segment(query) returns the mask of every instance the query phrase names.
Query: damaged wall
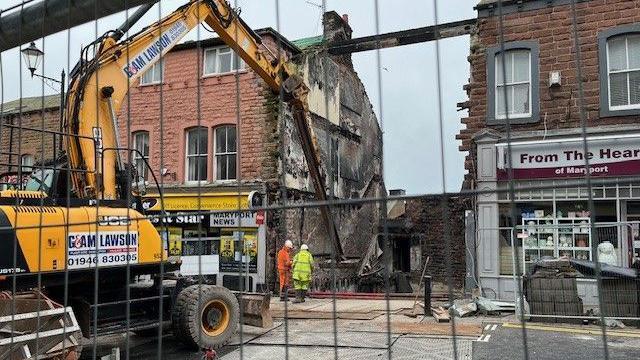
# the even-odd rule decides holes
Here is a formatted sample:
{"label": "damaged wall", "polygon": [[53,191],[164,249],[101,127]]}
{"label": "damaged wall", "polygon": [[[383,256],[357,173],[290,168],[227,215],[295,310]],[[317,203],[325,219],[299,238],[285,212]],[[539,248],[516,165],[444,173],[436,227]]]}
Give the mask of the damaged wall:
{"label": "damaged wall", "polygon": [[[327,56],[320,48],[300,54],[296,60],[310,90],[308,99],[313,133],[319,149],[323,173],[326,179],[327,193],[341,199],[381,196],[384,188],[381,178],[381,156],[382,140],[379,126],[363,84],[349,62],[344,62],[342,57]],[[344,206],[334,210],[334,216],[339,228],[341,242],[347,257],[359,257],[377,230],[380,216],[377,204],[376,205]],[[286,120],[280,124],[285,126],[283,142],[284,149],[283,166],[286,187],[290,193],[290,201],[307,201],[313,190],[299,137],[292,120],[287,113]],[[292,211],[288,233],[295,238],[308,243],[316,253],[330,253],[331,247],[317,208]],[[325,14],[325,26],[348,28],[348,24],[333,11]]]}
{"label": "damaged wall", "polygon": [[[363,198],[382,196],[385,190],[381,174],[382,168],[382,134],[364,86],[353,68],[349,56],[330,56],[319,46],[303,52],[294,59],[310,90],[308,98],[311,128],[320,154],[322,172],[326,180],[326,193],[339,199]],[[333,248],[317,207],[273,212],[270,218],[270,255],[275,256],[276,249],[287,239],[293,240],[295,244],[307,243],[315,256],[328,258]],[[285,182],[287,204],[300,204],[314,200],[312,184],[297,130],[290,114],[285,110],[278,124],[283,135],[278,161],[278,169]],[[345,257],[359,259],[378,231],[381,216],[379,204],[370,203],[358,205],[336,207],[332,210]],[[325,40],[334,38],[330,34],[340,33],[343,37],[351,34],[350,26],[335,11],[324,15]],[[269,200],[280,204],[282,188],[274,184],[270,187]],[[340,269],[345,276],[354,272]]]}
{"label": "damaged wall", "polygon": [[[471,198],[459,196],[448,196],[445,201],[448,213],[444,215],[442,210],[443,202],[442,196],[431,196],[431,197],[407,200],[406,208],[407,226],[411,235],[412,247],[411,251],[414,256],[417,252],[416,247],[421,249],[420,266],[412,267],[412,274],[419,276],[427,256],[431,257],[425,274],[432,276],[434,281],[447,285],[448,271],[447,263],[449,263],[454,287],[460,289],[463,285],[466,271],[465,252],[465,211],[471,208]],[[447,251],[445,240],[445,227],[448,227],[450,249]]]}

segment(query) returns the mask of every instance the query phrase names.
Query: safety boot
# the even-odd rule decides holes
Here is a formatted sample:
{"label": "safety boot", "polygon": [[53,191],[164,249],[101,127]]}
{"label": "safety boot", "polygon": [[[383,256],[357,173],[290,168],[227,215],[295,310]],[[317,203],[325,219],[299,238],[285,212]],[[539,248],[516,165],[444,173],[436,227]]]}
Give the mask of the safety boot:
{"label": "safety boot", "polygon": [[304,302],[304,299],[302,297],[302,290],[296,290],[296,297],[293,303],[300,303]]}

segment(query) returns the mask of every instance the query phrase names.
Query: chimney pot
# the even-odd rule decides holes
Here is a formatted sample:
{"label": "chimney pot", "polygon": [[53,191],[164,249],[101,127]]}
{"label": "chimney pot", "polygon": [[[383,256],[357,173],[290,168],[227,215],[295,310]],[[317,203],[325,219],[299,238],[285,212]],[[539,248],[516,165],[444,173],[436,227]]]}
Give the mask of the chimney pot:
{"label": "chimney pot", "polygon": [[343,21],[347,24],[349,24],[349,19],[348,14],[343,14],[342,17]]}

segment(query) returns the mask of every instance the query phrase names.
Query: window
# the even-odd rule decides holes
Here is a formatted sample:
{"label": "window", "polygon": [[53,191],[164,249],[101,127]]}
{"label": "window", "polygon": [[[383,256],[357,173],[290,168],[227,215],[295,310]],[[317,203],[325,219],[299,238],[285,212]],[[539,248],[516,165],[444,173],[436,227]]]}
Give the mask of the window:
{"label": "window", "polygon": [[529,41],[508,43],[504,45],[504,53],[500,47],[492,47],[487,50],[487,79],[488,93],[487,124],[505,124],[507,117],[512,124],[537,122],[539,118],[539,77],[538,62],[539,54],[537,42]]}
{"label": "window", "polygon": [[233,125],[226,125],[215,128],[215,160],[216,180],[232,180],[237,178],[236,161],[237,150],[236,137],[236,127]]}
{"label": "window", "polygon": [[530,50],[512,50],[505,52],[503,57],[501,53],[495,57],[496,75],[496,86],[495,90],[496,98],[496,112],[497,118],[504,119],[508,114],[510,118],[521,117],[527,117],[531,115],[530,98],[531,93],[530,68]]}
{"label": "window", "polygon": [[620,26],[598,33],[599,72],[600,86],[600,117],[613,116],[640,115],[640,23]]}
{"label": "window", "polygon": [[162,82],[163,65],[164,59],[160,60],[153,65],[141,76],[140,80],[140,84],[142,85],[157,84]]}
{"label": "window", "polygon": [[219,47],[206,49],[204,53],[204,68],[203,66],[204,75],[219,74],[227,73],[244,68],[244,62],[233,52],[231,48],[225,46],[223,47]]}
{"label": "window", "polygon": [[199,127],[187,131],[186,136],[186,162],[185,166],[186,174],[185,181],[188,182],[207,181],[207,159],[208,137],[207,128]]}
{"label": "window", "polygon": [[133,146],[136,151],[132,152],[132,159],[135,165],[139,177],[145,180],[148,180],[148,168],[146,165],[145,160],[149,160],[149,133],[146,131],[140,131],[133,134]]}
{"label": "window", "polygon": [[618,36],[611,38],[607,41],[607,66],[609,86],[609,106],[611,110],[634,108],[640,108],[640,34],[632,34]]}
{"label": "window", "polygon": [[31,172],[34,161],[34,156],[30,154],[23,154],[21,157],[21,163],[22,171],[25,172]]}

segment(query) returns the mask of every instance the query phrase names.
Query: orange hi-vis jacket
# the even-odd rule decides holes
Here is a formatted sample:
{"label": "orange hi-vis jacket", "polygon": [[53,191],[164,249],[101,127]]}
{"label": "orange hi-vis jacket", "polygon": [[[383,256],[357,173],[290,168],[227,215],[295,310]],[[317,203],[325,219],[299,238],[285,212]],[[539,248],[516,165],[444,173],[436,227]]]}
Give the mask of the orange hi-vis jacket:
{"label": "orange hi-vis jacket", "polygon": [[277,260],[277,266],[279,274],[280,283],[280,287],[281,291],[284,286],[289,286],[291,274],[291,269],[292,263],[289,252],[284,246],[278,251]]}
{"label": "orange hi-vis jacket", "polygon": [[292,263],[289,252],[285,247],[284,247],[279,250],[278,255],[278,270],[281,271],[290,271],[292,264]]}

